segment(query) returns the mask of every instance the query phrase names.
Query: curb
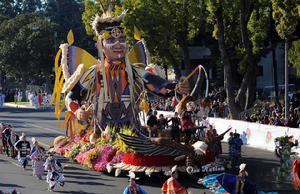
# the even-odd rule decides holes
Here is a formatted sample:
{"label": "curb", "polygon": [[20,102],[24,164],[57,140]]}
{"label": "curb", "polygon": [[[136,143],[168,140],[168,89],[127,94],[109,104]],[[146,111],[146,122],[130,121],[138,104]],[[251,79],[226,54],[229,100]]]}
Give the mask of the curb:
{"label": "curb", "polygon": [[32,109],[35,107],[23,105],[18,105],[11,103],[4,103],[4,106],[7,107],[21,108],[25,108]]}

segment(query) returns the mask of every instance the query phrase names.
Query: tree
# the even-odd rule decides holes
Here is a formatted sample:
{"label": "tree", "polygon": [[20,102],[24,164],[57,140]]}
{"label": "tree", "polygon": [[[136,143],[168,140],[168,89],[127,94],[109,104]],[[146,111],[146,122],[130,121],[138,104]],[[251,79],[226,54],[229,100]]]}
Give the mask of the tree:
{"label": "tree", "polygon": [[286,56],[285,61],[285,119],[289,119],[289,113],[288,92],[288,45],[290,40],[293,39],[293,33],[294,33],[299,22],[298,22],[300,18],[298,10],[299,9],[300,1],[298,0],[292,1],[294,0],[286,0],[280,1],[276,0],[272,0],[273,16],[274,19],[276,23],[276,30],[278,34],[281,38],[285,40],[285,52]]}
{"label": "tree", "polygon": [[292,43],[292,44],[288,52],[289,62],[294,65],[297,71],[297,74],[300,78],[300,51],[299,53],[300,47],[300,40],[298,40],[293,42]]}
{"label": "tree", "polygon": [[8,17],[12,17],[16,15],[15,5],[15,1],[13,0],[1,0],[0,3],[0,14],[3,18],[3,16]]}
{"label": "tree", "polygon": [[53,36],[57,35],[56,37],[57,43],[57,49],[60,43],[66,42],[66,37],[69,30],[72,29],[73,33],[74,33],[75,37],[76,44],[84,48],[93,53],[96,49],[92,46],[94,43],[90,38],[86,36],[86,34],[82,20],[83,6],[82,1],[72,0],[47,0],[45,4],[45,16],[60,27],[56,31],[52,33]]}
{"label": "tree", "polygon": [[34,14],[27,13],[29,14],[21,14],[11,19],[3,21],[0,26],[0,44],[1,48],[0,53],[0,65],[4,67],[10,75],[14,77],[21,82],[23,90],[25,89],[26,84],[39,76],[44,75],[44,78],[49,78],[52,67],[51,63],[55,53],[50,50],[53,45],[54,40],[52,34],[56,26],[55,24]]}
{"label": "tree", "polygon": [[299,22],[300,14],[299,12],[300,8],[300,1],[298,0],[272,0],[273,13],[273,17],[276,23],[276,30],[281,38],[284,39],[292,39],[293,37],[293,33],[294,33]]}
{"label": "tree", "polygon": [[[300,1],[298,0],[293,1],[291,0],[286,0],[282,1],[276,0],[272,0],[272,5],[274,10],[273,15],[273,17],[276,22],[276,30],[280,37],[285,40],[289,41],[295,39],[295,34],[298,24],[299,26],[300,14]],[[299,40],[292,42],[291,48],[290,48],[288,53],[289,61],[294,65],[297,70],[297,73],[300,77],[300,57],[299,53],[300,45]],[[299,30],[298,28],[298,32],[299,34]],[[299,35],[298,33],[298,37],[299,39]]]}
{"label": "tree", "polygon": [[[229,110],[232,118],[238,119],[240,113],[253,105],[255,98],[256,76],[256,66],[261,57],[272,49],[274,45],[268,45],[268,33],[271,28],[269,20],[270,16],[270,8],[267,0],[259,0],[255,1],[241,0],[230,1],[222,0],[208,0],[206,3],[208,14],[207,22],[211,23],[214,27],[212,34],[218,42],[222,62],[224,65],[224,79],[226,91],[228,95]],[[239,68],[239,73],[243,75],[241,84],[238,84],[234,78],[236,68]]]}
{"label": "tree", "polygon": [[40,11],[42,7],[42,3],[41,0],[15,0],[16,8],[19,9],[20,14],[21,13],[31,13],[38,12]]}
{"label": "tree", "polygon": [[[93,29],[92,28],[92,22],[95,16],[97,15],[101,16],[103,12],[103,9],[107,9],[107,8],[109,5],[110,1],[108,0],[84,0],[84,11],[82,15],[82,19],[85,26],[86,31],[88,35],[93,36],[96,41],[96,37]],[[111,5],[114,6],[116,5]]]}
{"label": "tree", "polygon": [[40,11],[42,7],[42,3],[41,0],[1,0],[0,3],[0,15],[5,16],[9,18],[15,17],[17,14],[26,13],[31,13],[38,12]]}

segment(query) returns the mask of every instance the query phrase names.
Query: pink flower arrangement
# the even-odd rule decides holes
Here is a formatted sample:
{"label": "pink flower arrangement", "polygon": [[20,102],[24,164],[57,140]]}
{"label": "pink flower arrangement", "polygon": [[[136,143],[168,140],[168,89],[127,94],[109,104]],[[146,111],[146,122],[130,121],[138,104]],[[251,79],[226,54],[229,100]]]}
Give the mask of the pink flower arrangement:
{"label": "pink flower arrangement", "polygon": [[80,153],[75,157],[75,161],[79,163],[79,164],[83,164],[87,156],[87,152],[89,151],[81,153]]}
{"label": "pink flower arrangement", "polygon": [[99,172],[101,172],[106,171],[106,167],[107,163],[109,163],[113,158],[115,156],[116,150],[112,148],[112,146],[108,144],[104,144],[101,148],[101,155],[98,157],[96,159],[94,163],[94,169]]}
{"label": "pink flower arrangement", "polygon": [[74,144],[78,143],[80,141],[81,137],[79,134],[78,134],[74,136],[73,139],[70,140],[67,144],[62,147],[55,148],[54,150],[57,154],[64,155],[72,148]]}

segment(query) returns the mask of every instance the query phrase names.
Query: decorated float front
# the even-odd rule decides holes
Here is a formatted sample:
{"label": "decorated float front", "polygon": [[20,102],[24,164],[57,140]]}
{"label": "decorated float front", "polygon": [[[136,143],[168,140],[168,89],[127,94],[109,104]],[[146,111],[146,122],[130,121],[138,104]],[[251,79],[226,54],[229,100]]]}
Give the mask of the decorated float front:
{"label": "decorated float front", "polygon": [[[58,119],[66,105],[67,110],[65,116],[66,136],[59,136],[54,141],[54,151],[81,164],[98,171],[112,173],[118,176],[122,171],[145,172],[149,177],[153,173],[160,172],[169,173],[173,165],[178,164],[181,171],[192,173],[204,171],[213,171],[207,169],[214,169],[218,171],[224,171],[224,167],[207,160],[207,149],[224,137],[224,133],[207,143],[199,141],[184,144],[173,141],[167,136],[163,137],[150,138],[146,137],[147,130],[140,124],[139,111],[149,112],[146,94],[150,93],[165,98],[174,96],[178,99],[195,92],[193,89],[190,94],[187,79],[181,82],[169,81],[161,77],[159,71],[155,65],[151,65],[144,41],[140,36],[139,31],[135,29],[135,38],[138,42],[129,49],[124,32],[120,24],[126,13],[125,12],[118,16],[112,16],[111,12],[107,11],[101,17],[96,16],[92,25],[98,37],[97,48],[101,58],[98,60],[84,50],[73,45],[74,39],[72,32],[68,33],[68,43],[61,45],[55,60],[56,79],[52,103],[55,103],[55,113]],[[183,111],[188,100],[184,97],[179,108]],[[199,71],[204,67],[198,66],[193,73]]]}

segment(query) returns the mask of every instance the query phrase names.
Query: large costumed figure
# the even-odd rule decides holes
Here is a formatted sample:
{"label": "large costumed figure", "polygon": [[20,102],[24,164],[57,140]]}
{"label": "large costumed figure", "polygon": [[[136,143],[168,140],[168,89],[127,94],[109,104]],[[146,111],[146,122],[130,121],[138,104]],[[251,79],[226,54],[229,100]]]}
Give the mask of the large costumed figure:
{"label": "large costumed figure", "polygon": [[[101,59],[97,60],[84,50],[71,45],[74,41],[72,35],[68,35],[68,43],[60,45],[61,49],[56,58],[57,62],[61,53],[61,66],[56,65],[56,80],[53,101],[56,97],[56,115],[59,116],[64,105],[66,106],[69,112],[79,121],[89,121],[91,117],[95,126],[95,132],[103,130],[108,126],[121,127],[127,125],[133,126],[137,130],[140,126],[138,115],[138,107],[136,103],[143,92],[148,91],[163,97],[168,97],[173,96],[176,83],[168,81],[158,76],[155,67],[149,65],[149,57],[145,47],[144,40],[141,40],[129,51],[124,31],[119,25],[126,14],[125,12],[118,16],[112,16],[112,12],[109,10],[100,17],[98,15],[93,22],[93,28],[97,34],[98,40],[96,45]],[[178,88],[179,93],[187,93],[188,88],[183,86]],[[68,135],[74,135],[74,127],[68,125]],[[60,101],[61,93],[65,95],[65,104],[61,104]]]}
{"label": "large costumed figure", "polygon": [[[196,144],[192,146],[183,147],[173,142],[162,141],[162,143],[151,141],[153,145],[143,151],[136,149],[135,145],[148,146],[146,135],[141,132],[138,104],[142,104],[144,111],[150,110],[144,97],[147,92],[163,97],[173,97],[176,93],[177,98],[184,94],[189,94],[188,82],[184,81],[178,83],[165,80],[161,77],[158,69],[149,63],[149,56],[144,43],[136,29],[135,36],[137,43],[129,49],[124,31],[120,25],[127,12],[123,12],[120,16],[112,16],[112,10],[107,10],[100,16],[96,16],[93,22],[93,28],[97,34],[98,40],[96,45],[100,56],[99,61],[82,49],[72,45],[74,41],[73,34],[69,32],[68,43],[61,45],[55,60],[56,80],[52,101],[56,104],[55,114],[59,118],[64,106],[68,107],[65,119],[68,138],[58,137],[54,140],[55,151],[96,170],[109,172],[114,168],[116,175],[123,170],[136,172],[140,171],[145,172],[170,171],[172,166],[177,163],[174,159],[179,156],[184,155],[202,164],[204,151],[199,153],[200,147],[206,148],[205,144]],[[61,94],[64,94],[65,101],[61,101]],[[58,66],[61,54],[61,62]],[[156,148],[157,146],[164,149]]]}

